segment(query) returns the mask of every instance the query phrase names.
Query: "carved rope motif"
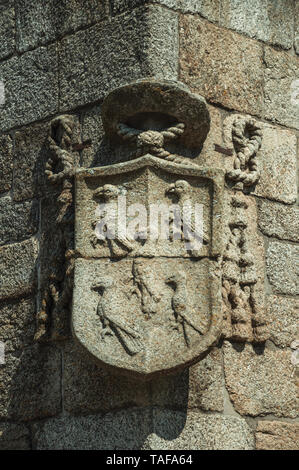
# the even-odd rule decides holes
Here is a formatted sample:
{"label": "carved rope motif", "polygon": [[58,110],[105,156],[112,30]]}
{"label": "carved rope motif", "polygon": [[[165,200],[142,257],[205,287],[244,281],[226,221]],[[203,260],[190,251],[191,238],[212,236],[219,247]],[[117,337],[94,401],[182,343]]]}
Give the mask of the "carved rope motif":
{"label": "carved rope motif", "polygon": [[[54,185],[61,185],[61,190],[57,200],[58,209],[53,231],[56,237],[57,243],[51,249],[49,266],[45,267],[48,271],[48,282],[42,294],[41,308],[37,315],[37,326],[35,336],[35,341],[64,337],[65,331],[65,323],[68,316],[72,294],[73,284],[74,256],[73,228],[74,222],[73,185],[73,179],[75,163],[71,149],[73,133],[75,122],[73,116],[61,116],[51,121],[48,139],[48,145],[52,155],[46,163],[46,174],[49,182]],[[64,261],[60,260],[60,249],[64,250]]]}
{"label": "carved rope motif", "polygon": [[257,152],[261,146],[262,138],[262,131],[260,127],[254,119],[239,116],[233,121],[232,132],[232,140],[236,151],[236,155],[234,163],[234,169],[227,172],[226,177],[228,181],[234,184],[234,188],[243,190],[246,187],[252,186],[258,182],[260,175],[257,163]]}

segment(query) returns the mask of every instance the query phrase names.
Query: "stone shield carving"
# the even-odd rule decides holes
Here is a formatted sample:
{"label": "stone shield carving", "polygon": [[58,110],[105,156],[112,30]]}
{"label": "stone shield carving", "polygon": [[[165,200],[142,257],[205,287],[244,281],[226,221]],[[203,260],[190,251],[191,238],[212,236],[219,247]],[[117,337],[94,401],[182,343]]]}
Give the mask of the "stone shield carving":
{"label": "stone shield carving", "polygon": [[[219,169],[209,169],[174,163],[148,154],[134,160],[110,166],[78,170],[76,174],[75,243],[76,254],[72,318],[73,335],[99,362],[142,378],[149,378],[162,373],[170,372],[194,363],[206,354],[211,346],[218,340],[222,330],[221,285],[222,224],[221,220],[223,196],[224,173]],[[126,228],[133,224],[136,216],[131,209],[139,207],[146,211],[146,224],[138,226],[139,234],[134,239],[116,229],[111,239],[98,239],[97,234],[97,206],[113,202],[119,218],[120,204],[126,204],[122,211]],[[174,237],[172,227],[174,219],[171,207],[180,207],[187,198],[193,205],[197,204],[202,207],[203,219],[202,246],[196,249],[188,244],[188,236]],[[150,213],[153,204],[161,204],[169,208],[169,236],[150,235],[151,220]],[[105,219],[105,230],[117,213],[112,211]]]}

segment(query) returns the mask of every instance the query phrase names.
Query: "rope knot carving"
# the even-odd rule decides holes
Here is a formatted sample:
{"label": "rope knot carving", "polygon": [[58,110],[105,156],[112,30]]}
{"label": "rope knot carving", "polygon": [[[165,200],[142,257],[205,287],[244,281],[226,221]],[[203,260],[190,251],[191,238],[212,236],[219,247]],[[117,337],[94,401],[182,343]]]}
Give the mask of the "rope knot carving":
{"label": "rope knot carving", "polygon": [[160,131],[152,130],[143,130],[137,129],[122,123],[119,123],[117,129],[117,133],[124,141],[133,142],[136,146],[136,157],[140,157],[147,153],[149,153],[159,158],[174,162],[175,163],[184,164],[188,163],[188,165],[197,166],[190,160],[168,151],[164,148],[166,143],[177,140],[185,131],[185,123],[178,123],[170,127]]}
{"label": "rope knot carving", "polygon": [[73,177],[74,171],[74,160],[71,151],[72,137],[74,125],[74,121],[71,116],[61,116],[51,121],[50,130],[48,138],[48,144],[53,156],[49,158],[46,164],[46,170],[45,172],[50,182],[56,184],[67,178]]}
{"label": "rope knot carving", "polygon": [[236,153],[233,170],[227,172],[226,177],[228,181],[235,183],[234,188],[243,190],[246,187],[250,187],[258,182],[260,175],[257,163],[257,151],[260,149],[262,141],[262,131],[260,127],[254,119],[238,116],[233,123],[232,128],[232,138]]}

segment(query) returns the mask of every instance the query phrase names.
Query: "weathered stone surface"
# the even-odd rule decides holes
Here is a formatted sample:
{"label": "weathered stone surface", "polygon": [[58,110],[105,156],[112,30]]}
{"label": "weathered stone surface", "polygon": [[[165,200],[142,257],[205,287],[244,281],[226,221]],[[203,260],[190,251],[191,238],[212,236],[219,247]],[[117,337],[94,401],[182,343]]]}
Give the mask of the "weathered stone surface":
{"label": "weathered stone surface", "polygon": [[35,298],[30,298],[28,299],[5,301],[0,303],[0,339],[5,345],[5,354],[6,354],[14,350],[20,349],[32,343],[33,341],[35,329],[35,317],[36,303]]}
{"label": "weathered stone surface", "polygon": [[299,450],[299,423],[293,423],[277,421],[259,421],[256,432],[256,450]]}
{"label": "weathered stone surface", "polygon": [[13,197],[15,201],[20,201],[42,195],[45,189],[46,178],[44,173],[46,160],[50,157],[47,140],[49,129],[49,123],[42,123],[26,127],[16,132],[15,137],[14,160],[14,174]]}
{"label": "weathered stone surface", "polygon": [[252,433],[245,420],[238,417],[215,415],[206,416],[195,412],[189,412],[187,415],[183,412],[155,409],[153,416],[153,433],[147,439],[142,449],[155,450],[249,450],[254,448],[254,441]]}
{"label": "weathered stone surface", "polygon": [[38,215],[39,207],[37,201],[30,201],[18,204],[13,203],[10,196],[6,196],[1,198],[0,199],[0,245],[7,243],[17,242],[29,237],[38,231]]}
{"label": "weathered stone surface", "polygon": [[59,412],[61,408],[60,387],[61,360],[59,351],[53,347],[35,345],[24,350],[11,353],[5,356],[5,364],[0,366],[0,417],[6,419],[22,420],[25,421],[52,416]]}
{"label": "weathered stone surface", "polygon": [[54,40],[69,32],[71,32],[81,27],[87,26],[103,19],[107,16],[107,1],[88,0],[84,0],[84,6],[80,0],[38,0],[33,3],[29,0],[19,0],[16,5],[16,18],[18,30],[18,49],[22,52]]}
{"label": "weathered stone surface", "polygon": [[286,417],[295,418],[298,413],[298,402],[296,380],[292,375],[291,351],[282,351],[257,348],[254,349],[252,345],[248,344],[244,346],[226,343],[224,350],[224,360],[226,385],[232,402],[237,412],[242,415],[257,416],[264,416],[268,414],[272,414],[278,417]]}
{"label": "weathered stone surface", "polygon": [[0,181],[0,193],[7,191],[11,188],[12,183],[13,171],[13,161],[12,150],[13,146],[11,137],[8,135],[0,136],[0,176],[1,174]]}
{"label": "weathered stone surface", "polygon": [[266,263],[268,278],[274,292],[284,294],[295,295],[299,294],[299,278],[298,274],[299,264],[298,265],[299,257],[299,246],[289,244],[277,241],[270,241],[267,251]]}
{"label": "weathered stone surface", "polygon": [[208,108],[210,115],[211,121],[210,126],[210,130],[204,144],[199,156],[195,158],[196,163],[202,166],[224,168],[226,160],[231,157],[226,156],[222,153],[215,150],[215,144],[223,148],[225,145],[223,141],[222,117],[222,111],[208,104]]}
{"label": "weathered stone surface", "polygon": [[295,50],[298,55],[299,53],[299,3],[297,2],[295,2],[295,15],[294,13],[295,22],[294,41]]}
{"label": "weathered stone surface", "polygon": [[113,164],[128,159],[128,153],[122,150],[123,146],[113,147],[105,136],[103,126],[101,114],[101,106],[95,106],[85,112],[82,117],[82,139],[83,143],[86,142],[86,146],[82,151],[82,166],[87,167],[100,166]]}
{"label": "weathered stone surface", "polygon": [[50,420],[44,423],[34,425],[34,439],[37,449],[44,450],[52,449],[59,450],[70,449],[79,450],[131,450],[140,449],[150,431],[150,409],[144,409],[136,410],[128,409],[114,413],[109,413],[105,415],[97,415],[81,417],[75,417],[67,416]]}
{"label": "weathered stone surface", "polygon": [[263,108],[263,90],[262,45],[252,40],[210,24],[195,16],[187,15],[181,16],[180,27],[180,46],[181,50],[180,61],[180,79],[195,91],[201,94],[209,100],[215,103],[219,103],[227,107],[254,114],[260,114]]}
{"label": "weathered stone surface", "polygon": [[265,65],[264,80],[264,98],[265,102],[264,117],[272,121],[280,123],[289,127],[299,129],[299,110],[298,87],[299,68],[298,59],[285,52],[279,51],[269,47],[265,47],[264,60]]}
{"label": "weathered stone surface", "polygon": [[297,193],[297,183],[296,179],[297,167],[297,149],[297,145],[296,136],[292,132],[269,125],[263,123],[262,128],[263,135],[262,146],[257,156],[260,173],[260,177],[259,182],[255,189],[256,195],[286,203],[292,203],[296,201]]}
{"label": "weathered stone surface", "polygon": [[177,79],[177,60],[178,52],[177,17],[174,12],[155,6],[151,6],[135,10],[124,16],[116,17],[109,23],[102,23],[86,30],[75,34],[62,40],[60,49],[61,69],[61,109],[65,109],[97,100],[102,99],[109,90],[134,80],[148,76],[173,79]]}
{"label": "weathered stone surface", "polygon": [[258,222],[259,228],[265,235],[278,238],[282,240],[287,240],[297,242],[299,242],[299,208],[295,206],[292,207],[274,203],[262,199],[258,201]]}
{"label": "weathered stone surface", "polygon": [[31,51],[19,57],[14,57],[5,61],[0,64],[0,77],[4,81],[5,89],[5,103],[1,108],[1,116],[0,129],[5,130],[16,126],[21,125],[43,118],[48,115],[56,112],[58,108],[58,80],[57,57],[56,45],[46,46],[33,51]]}
{"label": "weathered stone surface", "polygon": [[222,7],[221,24],[226,27],[233,29],[241,33],[246,34],[253,38],[259,39],[265,42],[280,46],[285,49],[289,49],[292,47],[293,33],[294,4],[292,0],[250,0],[245,2],[241,0],[223,0],[221,7]]}
{"label": "weathered stone surface", "polygon": [[131,406],[148,406],[150,403],[150,394],[148,385],[116,374],[112,374],[95,363],[92,357],[80,346],[73,342],[66,344],[64,351],[64,408],[67,412],[75,414],[86,414],[94,412],[104,412]]}
{"label": "weathered stone surface", "polygon": [[117,14],[122,12],[128,9],[132,9],[145,4],[150,3],[156,3],[175,10],[186,13],[198,13],[202,16],[212,21],[218,21],[220,13],[220,0],[132,0],[111,0],[112,8],[112,13]]}
{"label": "weathered stone surface", "polygon": [[10,0],[6,2],[2,2],[0,6],[0,59],[1,59],[13,53],[15,46],[15,19],[14,2]]}
{"label": "weathered stone surface", "polygon": [[278,347],[288,347],[291,343],[299,334],[299,300],[295,298],[291,298],[282,296],[277,296],[273,295],[268,297],[267,302],[267,315],[270,322],[271,339]]}
{"label": "weathered stone surface", "polygon": [[0,450],[28,450],[31,448],[30,443],[30,434],[28,428],[22,424],[18,424],[8,423],[2,422],[4,423],[0,423]]}
{"label": "weathered stone surface", "polygon": [[223,411],[223,391],[222,352],[218,349],[214,349],[207,357],[197,364],[179,374],[162,377],[151,382],[151,393],[153,405],[179,409],[200,409],[208,411]]}
{"label": "weathered stone surface", "polygon": [[0,298],[14,297],[24,295],[33,291],[36,284],[36,276],[37,242],[33,239],[21,243],[13,244],[6,246],[0,247]]}

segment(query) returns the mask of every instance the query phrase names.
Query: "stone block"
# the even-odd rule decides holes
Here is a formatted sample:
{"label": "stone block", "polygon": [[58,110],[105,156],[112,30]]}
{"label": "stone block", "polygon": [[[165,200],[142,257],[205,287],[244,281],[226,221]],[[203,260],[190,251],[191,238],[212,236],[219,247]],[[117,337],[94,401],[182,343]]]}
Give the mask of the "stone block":
{"label": "stone block", "polygon": [[5,356],[5,364],[0,366],[0,417],[3,419],[9,419],[27,421],[53,416],[61,411],[61,407],[60,386],[61,364],[60,352],[54,347],[42,346],[37,344],[22,351],[13,352]]}
{"label": "stone block", "polygon": [[281,204],[273,203],[262,199],[258,201],[258,222],[259,228],[266,236],[278,238],[282,240],[287,240],[295,242],[299,242],[299,208],[295,206],[292,207]]}
{"label": "stone block", "polygon": [[0,63],[0,76],[4,83],[5,89],[5,103],[1,108],[1,116],[0,129],[4,130],[8,129],[41,119],[56,112],[58,108],[58,72],[56,44],[40,48],[17,57],[13,57]]}
{"label": "stone block", "polygon": [[299,54],[299,3],[297,2],[295,2],[295,15],[294,13],[295,22],[294,41],[295,52],[298,54]]}
{"label": "stone block", "polygon": [[71,342],[66,344],[64,351],[64,409],[71,414],[85,414],[97,412],[105,412],[122,408],[148,406],[150,403],[150,392],[148,384],[137,381],[120,375],[116,373],[113,374],[105,369],[101,368],[84,349],[75,343]]}
{"label": "stone block", "polygon": [[31,446],[30,445],[30,435],[29,430],[24,424],[20,424],[8,423],[2,422],[4,423],[0,423],[0,450],[30,450]]}
{"label": "stone block", "polygon": [[10,196],[0,198],[0,245],[7,243],[18,242],[30,237],[32,235],[36,233],[38,229],[39,206],[37,201],[29,201],[18,204],[13,203]]}
{"label": "stone block", "polygon": [[199,156],[195,158],[196,163],[202,166],[211,167],[224,168],[226,159],[229,158],[222,153],[215,150],[215,144],[223,148],[225,145],[223,141],[223,131],[222,126],[223,112],[217,108],[210,105],[208,105],[208,109],[210,114],[211,123],[210,124],[210,130],[204,144]]}
{"label": "stone block", "polygon": [[150,431],[150,425],[151,421],[149,409],[142,409],[138,410],[128,409],[114,413],[108,413],[105,415],[97,415],[77,417],[66,416],[50,420],[44,423],[38,423],[34,425],[34,440],[38,450],[136,450],[141,448],[146,438]]}
{"label": "stone block", "polygon": [[257,426],[256,435],[256,450],[299,450],[299,423],[293,423],[277,421],[259,421]]}
{"label": "stone block", "polygon": [[231,401],[236,411],[242,415],[255,416],[264,416],[270,414],[280,417],[284,417],[295,418],[298,414],[298,405],[299,405],[297,393],[296,378],[292,376],[291,351],[271,350],[267,348],[258,347],[254,348],[251,344],[241,345],[226,343],[224,350],[224,364],[226,385],[228,390]]}
{"label": "stone block", "polygon": [[298,295],[299,293],[299,278],[298,274],[299,264],[299,246],[285,243],[278,241],[270,241],[269,246],[267,250],[266,261],[267,272],[269,281],[272,286],[274,292],[279,294]]}
{"label": "stone block", "polygon": [[30,239],[21,243],[13,244],[1,247],[0,250],[0,299],[3,299],[11,297],[16,297],[30,293],[36,288],[36,264],[38,248],[37,243],[34,239]]}
{"label": "stone block", "polygon": [[215,348],[208,356],[197,364],[184,371],[179,374],[166,376],[160,378],[152,381],[151,386],[152,405],[174,409],[201,409],[207,411],[222,411],[224,399],[223,394],[222,354],[220,349]]}
{"label": "stone block", "polygon": [[298,59],[283,51],[278,51],[269,47],[265,47],[264,60],[265,67],[264,76],[264,100],[265,104],[263,116],[268,120],[282,124],[288,127],[299,129],[299,101],[298,97],[299,85],[298,76],[299,78],[299,68]]}
{"label": "stone block", "polygon": [[150,3],[158,4],[174,10],[186,13],[199,14],[205,18],[209,19],[211,21],[218,21],[220,14],[220,0],[132,0],[111,0],[112,12],[113,15],[121,13],[129,9],[131,9]]}
{"label": "stone block", "polygon": [[0,183],[0,193],[10,190],[12,184],[13,172],[13,157],[12,153],[13,146],[11,137],[8,135],[2,135],[0,138],[0,176],[1,174]]}
{"label": "stone block", "polygon": [[16,19],[18,31],[18,50],[22,52],[39,46],[55,40],[59,38],[65,34],[93,24],[104,19],[108,15],[107,0],[84,0],[84,4],[81,0],[37,0],[33,2],[30,0],[19,0],[16,4]]}
{"label": "stone block", "polygon": [[261,113],[263,108],[263,52],[262,45],[252,40],[209,23],[196,16],[190,15],[183,15],[180,20],[180,80],[187,84],[194,91],[202,95],[211,102],[220,104],[226,107],[257,115]]}
{"label": "stone block", "polygon": [[14,201],[20,201],[31,198],[41,196],[47,188],[52,186],[48,184],[46,186],[45,168],[45,164],[50,155],[47,140],[49,129],[49,123],[41,123],[22,128],[16,132],[15,137],[14,160],[14,174],[13,195]]}
{"label": "stone block", "polygon": [[273,295],[268,297],[267,302],[267,316],[270,322],[270,338],[278,347],[287,347],[299,336],[299,299]]}
{"label": "stone block", "polygon": [[10,55],[14,52],[15,46],[15,15],[14,2],[11,0],[6,1],[8,2],[1,2],[0,9],[0,60]]}
{"label": "stone block", "polygon": [[21,349],[33,342],[35,330],[35,319],[36,303],[34,298],[27,298],[29,299],[14,300],[5,301],[0,303],[0,339],[5,345],[5,354],[15,350]]}
{"label": "stone block", "polygon": [[60,106],[62,110],[103,99],[107,92],[116,87],[146,76],[169,79],[177,79],[178,44],[177,25],[177,16],[174,12],[155,6],[148,7],[134,10],[123,16],[116,17],[109,22],[100,24],[75,34],[62,40],[60,48],[61,72],[61,95]]}
{"label": "stone block", "polygon": [[244,419],[237,417],[217,415],[205,415],[195,412],[189,412],[187,416],[184,412],[159,409],[155,409],[153,415],[153,433],[149,435],[144,445],[143,449],[150,450],[249,450],[254,448],[254,440],[250,428]]}
{"label": "stone block", "polygon": [[263,136],[262,145],[257,157],[260,171],[260,179],[254,193],[255,194],[262,197],[290,204],[296,202],[297,192],[297,182],[296,178],[297,170],[297,139],[293,132],[275,127],[271,125],[263,124],[262,127]]}
{"label": "stone block", "polygon": [[250,0],[245,2],[241,0],[223,0],[222,6],[221,24],[225,27],[230,28],[253,38],[258,39],[271,44],[279,46],[285,49],[289,49],[292,47],[293,33],[294,4],[292,0]]}
{"label": "stone block", "polygon": [[101,106],[95,106],[85,112],[82,117],[82,138],[83,142],[90,142],[82,151],[82,166],[85,167],[108,165],[115,163],[115,158],[116,149],[111,147],[104,134],[103,125],[101,115]]}

